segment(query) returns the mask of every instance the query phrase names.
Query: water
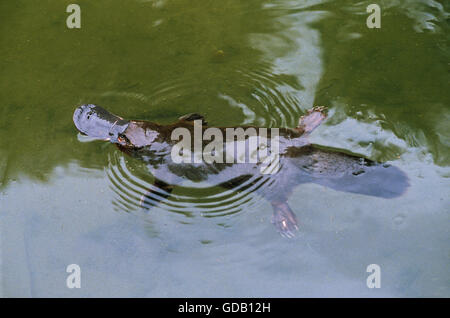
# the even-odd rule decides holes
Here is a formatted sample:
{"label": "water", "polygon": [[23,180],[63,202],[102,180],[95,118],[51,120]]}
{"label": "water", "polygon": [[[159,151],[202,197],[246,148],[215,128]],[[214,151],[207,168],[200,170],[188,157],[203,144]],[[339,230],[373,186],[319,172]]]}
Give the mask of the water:
{"label": "water", "polygon": [[[65,26],[67,1],[4,1],[0,3],[0,153],[1,283],[0,296],[146,296],[150,297],[253,296],[362,296],[375,297],[450,296],[449,265],[449,121],[450,117],[449,70],[449,4],[444,1],[379,1],[382,11],[382,29],[368,29],[365,24],[368,1],[351,4],[346,1],[162,1],[79,1],[83,25],[78,31]],[[330,118],[311,135],[313,144],[336,148],[393,164],[407,173],[412,187],[400,198],[386,199],[336,191],[313,184],[298,185],[289,201],[300,221],[300,232],[294,240],[281,238],[270,223],[271,204],[249,191],[233,192],[203,184],[198,189],[188,182],[176,188],[172,199],[149,211],[139,209],[134,199],[153,180],[142,163],[119,152],[113,145],[100,142],[80,142],[71,118],[74,108],[83,103],[96,103],[123,117],[169,123],[189,112],[203,113],[211,126],[233,126],[252,124],[272,127],[293,126],[311,105],[328,105]],[[82,269],[81,289],[66,288],[66,266],[77,263]],[[368,289],[366,283],[368,264],[380,264],[382,278],[381,289]]]}

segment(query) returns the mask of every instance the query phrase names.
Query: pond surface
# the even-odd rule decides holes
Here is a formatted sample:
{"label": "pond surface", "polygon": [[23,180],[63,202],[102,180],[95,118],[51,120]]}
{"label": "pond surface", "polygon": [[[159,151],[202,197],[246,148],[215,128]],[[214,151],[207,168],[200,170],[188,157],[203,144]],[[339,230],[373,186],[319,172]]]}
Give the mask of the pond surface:
{"label": "pond surface", "polygon": [[[381,29],[369,29],[366,25],[368,2],[330,1],[193,0],[77,1],[81,8],[81,29],[66,28],[66,6],[74,1],[1,1],[0,6],[0,231],[1,296],[62,297],[261,297],[344,296],[385,297],[450,296],[450,195],[450,180],[449,3],[445,1],[381,1]],[[390,199],[336,191],[313,183],[296,186],[288,202],[298,216],[300,231],[294,239],[281,238],[271,223],[272,205],[254,193],[225,192],[207,184],[186,183],[174,189],[174,199],[147,211],[136,206],[135,197],[153,181],[144,164],[120,152],[115,146],[101,141],[81,142],[72,120],[73,109],[84,103],[98,104],[123,117],[169,124],[186,113],[202,113],[211,126],[256,125],[270,127],[293,127],[312,105],[328,105],[330,118],[310,135],[314,144],[343,150],[396,166],[408,175],[410,186],[404,195]],[[78,264],[81,269],[81,289],[68,289],[66,283],[68,264]],[[369,289],[366,284],[369,264],[381,266],[381,289]]]}

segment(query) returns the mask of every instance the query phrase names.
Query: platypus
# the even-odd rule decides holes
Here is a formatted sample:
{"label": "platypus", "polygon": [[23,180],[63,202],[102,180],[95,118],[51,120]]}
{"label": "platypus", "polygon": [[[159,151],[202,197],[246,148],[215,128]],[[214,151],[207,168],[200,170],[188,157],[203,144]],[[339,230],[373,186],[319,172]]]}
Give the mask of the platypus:
{"label": "platypus", "polygon": [[[91,104],[78,106],[73,115],[73,120],[78,130],[83,134],[96,139],[106,140],[117,145],[120,150],[145,162],[155,179],[154,186],[164,191],[157,193],[162,200],[169,197],[174,187],[185,179],[195,182],[206,181],[210,184],[232,189],[245,182],[256,180],[271,183],[276,191],[265,192],[254,189],[272,204],[273,210],[272,222],[282,236],[293,237],[299,228],[296,216],[288,204],[288,198],[296,185],[311,182],[342,191],[385,198],[393,198],[402,195],[410,185],[405,173],[395,166],[377,162],[363,157],[322,148],[310,143],[307,137],[326,117],[326,107],[312,107],[300,120],[296,128],[265,129],[267,143],[257,143],[257,151],[265,148],[271,161],[257,160],[250,160],[250,150],[244,151],[244,159],[227,160],[201,160],[206,158],[204,150],[212,138],[207,132],[210,127],[203,116],[195,113],[183,116],[173,124],[163,125],[154,122],[124,119],[109,112],[102,107]],[[237,148],[249,149],[253,136],[245,135],[238,145],[229,147],[230,142],[237,142],[224,137],[218,139],[217,135],[226,135],[230,128],[236,131],[237,127],[214,127],[216,148],[209,148],[210,154],[217,156],[220,151],[238,154]],[[189,155],[180,158],[180,130],[191,134],[191,140],[184,140],[184,149]],[[148,189],[149,193],[141,198],[141,204],[145,205],[146,198],[154,191]],[[249,126],[240,128],[248,133],[248,128],[261,128]],[[198,157],[199,146],[204,152]],[[276,140],[276,151],[273,152]]]}

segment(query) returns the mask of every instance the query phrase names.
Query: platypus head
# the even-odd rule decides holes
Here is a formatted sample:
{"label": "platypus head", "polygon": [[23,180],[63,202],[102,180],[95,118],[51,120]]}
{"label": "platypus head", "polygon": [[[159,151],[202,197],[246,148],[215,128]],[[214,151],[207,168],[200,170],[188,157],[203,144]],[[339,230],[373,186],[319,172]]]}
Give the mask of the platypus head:
{"label": "platypus head", "polygon": [[108,140],[116,144],[120,135],[125,131],[129,124],[129,121],[122,119],[122,118],[111,113],[101,107],[91,104],[78,106],[73,115],[73,120],[78,130],[83,134],[96,139]]}

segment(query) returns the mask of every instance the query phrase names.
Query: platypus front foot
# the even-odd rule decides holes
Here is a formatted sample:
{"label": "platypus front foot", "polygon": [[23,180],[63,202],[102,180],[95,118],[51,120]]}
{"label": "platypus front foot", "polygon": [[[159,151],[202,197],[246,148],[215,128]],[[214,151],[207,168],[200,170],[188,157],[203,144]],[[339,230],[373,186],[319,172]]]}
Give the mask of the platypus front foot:
{"label": "platypus front foot", "polygon": [[291,238],[295,236],[298,230],[298,226],[297,219],[294,213],[286,202],[281,203],[277,203],[271,202],[274,210],[272,218],[272,222],[275,226],[278,232],[284,237]]}
{"label": "platypus front foot", "polygon": [[304,134],[308,135],[309,134],[324,121],[327,116],[326,113],[327,108],[324,106],[316,106],[309,110],[308,110],[306,114],[300,117],[299,122],[299,123],[296,129],[301,130]]}

